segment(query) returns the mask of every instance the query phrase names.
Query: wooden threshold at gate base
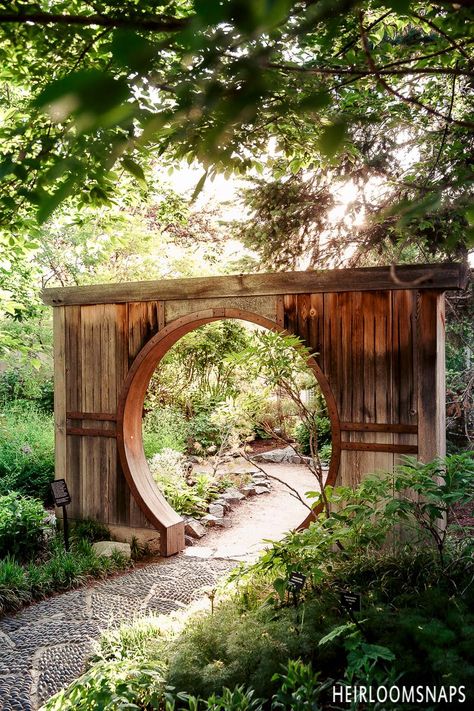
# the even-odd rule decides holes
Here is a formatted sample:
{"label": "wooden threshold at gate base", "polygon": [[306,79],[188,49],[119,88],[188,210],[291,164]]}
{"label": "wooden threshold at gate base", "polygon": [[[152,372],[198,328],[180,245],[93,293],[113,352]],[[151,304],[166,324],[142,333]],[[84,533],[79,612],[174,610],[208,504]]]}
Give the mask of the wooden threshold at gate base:
{"label": "wooden threshold at gate base", "polygon": [[93,428],[71,427],[66,427],[66,435],[86,436],[103,437],[110,437],[115,438],[117,435],[114,430],[107,430],[100,428]]}
{"label": "wooden threshold at gate base", "polygon": [[415,445],[393,444],[356,442],[341,441],[341,450],[364,451],[368,451],[407,454],[414,454],[418,453],[418,447]]}
{"label": "wooden threshold at gate base", "polygon": [[110,421],[117,421],[117,414],[84,412],[74,411],[70,411],[66,413],[66,419],[77,420],[87,420]]}
{"label": "wooden threshold at gate base", "polygon": [[417,425],[380,423],[365,423],[345,422],[341,422],[340,427],[341,431],[350,431],[375,432],[396,433],[417,434],[418,430]]}

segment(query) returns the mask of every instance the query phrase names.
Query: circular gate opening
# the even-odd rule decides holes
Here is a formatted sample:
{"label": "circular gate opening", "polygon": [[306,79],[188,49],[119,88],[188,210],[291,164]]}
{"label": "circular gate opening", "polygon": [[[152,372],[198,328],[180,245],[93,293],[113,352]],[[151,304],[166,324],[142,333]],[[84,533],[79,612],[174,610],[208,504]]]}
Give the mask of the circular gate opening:
{"label": "circular gate opening", "polygon": [[[125,475],[134,496],[148,520],[159,530],[162,538],[162,554],[169,555],[184,547],[182,519],[169,503],[154,481],[145,453],[142,426],[144,404],[149,384],[160,363],[175,343],[188,333],[206,324],[227,319],[238,319],[264,328],[274,333],[284,331],[276,323],[252,313],[229,309],[216,310],[194,313],[172,322],[150,340],[138,355],[131,368],[121,397],[118,421],[118,438],[120,458]],[[324,375],[314,359],[309,356],[307,364],[317,383],[327,410],[326,414],[330,423],[332,452],[324,485],[333,484],[338,472],[340,456],[339,422],[334,398]],[[301,525],[308,524],[313,517],[309,511]],[[308,388],[308,393],[299,393],[310,401],[312,388]],[[288,437],[288,432],[278,432],[276,436]],[[203,446],[196,437],[195,444]],[[150,456],[150,447],[147,441],[147,451]],[[247,388],[244,399],[250,395]],[[298,352],[297,357],[302,360]]]}

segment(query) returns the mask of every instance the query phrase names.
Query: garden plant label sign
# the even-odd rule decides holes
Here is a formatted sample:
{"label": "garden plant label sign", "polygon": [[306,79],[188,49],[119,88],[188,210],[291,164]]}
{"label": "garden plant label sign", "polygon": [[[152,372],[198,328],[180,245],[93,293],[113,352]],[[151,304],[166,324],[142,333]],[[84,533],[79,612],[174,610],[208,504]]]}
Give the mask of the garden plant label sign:
{"label": "garden plant label sign", "polygon": [[299,592],[303,587],[306,580],[306,576],[299,572],[295,571],[290,574],[288,582],[288,589],[293,592]]}
{"label": "garden plant label sign", "polygon": [[361,612],[361,594],[350,591],[342,591],[340,594],[341,602],[344,608],[350,612]]}
{"label": "garden plant label sign", "polygon": [[51,482],[51,487],[53,495],[55,506],[63,506],[67,505],[71,503],[71,497],[68,490],[67,485],[64,479],[59,479]]}

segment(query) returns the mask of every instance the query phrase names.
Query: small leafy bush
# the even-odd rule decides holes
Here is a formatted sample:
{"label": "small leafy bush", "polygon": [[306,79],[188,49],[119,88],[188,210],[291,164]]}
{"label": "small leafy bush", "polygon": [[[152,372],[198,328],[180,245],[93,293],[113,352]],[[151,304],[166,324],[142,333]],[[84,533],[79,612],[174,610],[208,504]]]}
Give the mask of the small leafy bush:
{"label": "small leafy bush", "polygon": [[54,478],[54,430],[53,417],[29,408],[8,411],[0,415],[0,495],[12,490],[17,490],[23,494],[35,497],[47,504],[52,503],[50,485]]}
{"label": "small leafy bush", "polygon": [[129,708],[134,709],[153,708],[157,709],[162,696],[163,677],[158,668],[147,668],[139,665],[136,661],[127,659],[119,662],[103,662],[96,664],[77,680],[67,689],[59,692],[42,707],[42,711],[115,711],[119,709]]}
{"label": "small leafy bush", "polygon": [[156,454],[149,463],[151,473],[156,483],[172,507],[181,515],[202,516],[206,511],[208,502],[217,496],[218,491],[211,476],[205,473],[197,475],[192,487],[186,480],[185,463],[184,455],[171,449],[165,449],[160,454]]}
{"label": "small leafy bush", "polygon": [[143,435],[144,449],[146,457],[150,458],[166,449],[171,449],[184,453],[189,435],[189,425],[183,413],[177,409],[170,407],[156,407],[146,414],[143,424]]}
{"label": "small leafy bush", "polygon": [[75,539],[84,540],[92,544],[93,542],[111,540],[111,536],[110,529],[104,524],[91,519],[85,519],[80,521],[76,521],[72,531],[72,535]]}
{"label": "small leafy bush", "polygon": [[313,711],[317,711],[318,707],[318,700],[322,692],[327,685],[322,685],[319,679],[320,674],[314,672],[310,664],[304,664],[300,659],[296,660],[290,659],[284,672],[280,674],[274,674],[272,681],[279,681],[279,688],[272,700],[272,711],[290,709],[293,711],[306,711],[310,709]]}
{"label": "small leafy bush", "polygon": [[51,415],[54,407],[54,391],[53,378],[50,374],[50,369],[48,365],[39,363],[39,368],[32,367],[30,363],[26,363],[21,366],[10,367],[0,374],[0,408],[5,409],[17,408],[22,409],[37,409]]}
{"label": "small leafy bush", "polygon": [[219,425],[212,421],[212,411],[203,410],[196,413],[193,418],[189,421],[189,445],[190,449],[198,454],[211,447],[220,447],[222,436]]}
{"label": "small leafy bush", "polygon": [[[322,452],[323,448],[331,445],[331,423],[329,417],[321,415],[316,416],[315,430],[317,434],[317,439],[318,449],[322,458]],[[295,428],[295,438],[299,445],[301,453],[307,456],[311,455],[310,444],[310,434],[308,426],[303,421]]]}
{"label": "small leafy bush", "polygon": [[330,461],[332,454],[332,447],[331,443],[327,443],[329,444],[324,444],[320,449],[318,453],[319,457],[321,461],[322,462],[326,464]]}
{"label": "small leafy bush", "polygon": [[38,501],[15,492],[0,496],[0,558],[4,558],[8,554],[21,561],[33,557],[41,548],[43,544],[43,522],[45,514],[42,504]]}

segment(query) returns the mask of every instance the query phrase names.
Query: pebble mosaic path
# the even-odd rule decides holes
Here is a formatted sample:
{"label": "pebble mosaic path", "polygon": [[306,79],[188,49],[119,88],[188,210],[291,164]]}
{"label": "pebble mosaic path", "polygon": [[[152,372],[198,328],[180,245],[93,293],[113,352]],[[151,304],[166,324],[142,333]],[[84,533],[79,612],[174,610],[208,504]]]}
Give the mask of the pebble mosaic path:
{"label": "pebble mosaic path", "polygon": [[111,579],[91,587],[72,591],[49,599],[29,607],[15,615],[0,620],[0,711],[35,711],[51,696],[79,676],[96,640],[103,630],[130,620],[141,614],[166,614],[184,607],[203,595],[203,588],[213,584],[234,566],[235,562],[218,558],[200,559],[179,555]]}

